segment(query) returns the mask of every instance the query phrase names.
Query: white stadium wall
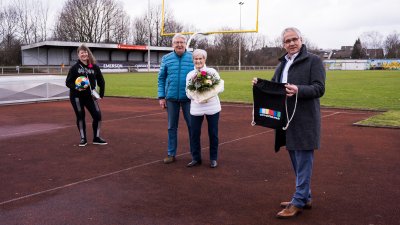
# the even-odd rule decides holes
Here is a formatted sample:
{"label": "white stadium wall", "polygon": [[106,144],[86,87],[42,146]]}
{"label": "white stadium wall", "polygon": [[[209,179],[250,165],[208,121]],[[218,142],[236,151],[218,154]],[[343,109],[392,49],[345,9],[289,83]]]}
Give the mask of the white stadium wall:
{"label": "white stadium wall", "polygon": [[400,59],[369,59],[367,60],[324,60],[323,62],[327,70],[382,70],[400,70]]}
{"label": "white stadium wall", "polygon": [[0,105],[5,104],[11,104],[27,102],[45,101],[54,100],[67,99],[69,95],[69,89],[65,85],[65,76],[55,76],[48,75],[44,76],[0,76]]}

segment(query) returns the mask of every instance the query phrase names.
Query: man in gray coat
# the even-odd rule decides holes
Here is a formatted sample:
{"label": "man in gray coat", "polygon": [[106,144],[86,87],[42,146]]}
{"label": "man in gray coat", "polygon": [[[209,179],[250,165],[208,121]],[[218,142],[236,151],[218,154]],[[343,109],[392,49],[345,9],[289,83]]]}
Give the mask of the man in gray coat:
{"label": "man in gray coat", "polygon": [[[291,200],[280,204],[284,209],[277,214],[277,218],[287,218],[294,217],[304,209],[310,209],[312,206],[310,187],[313,163],[313,155],[315,150],[320,148],[320,131],[321,125],[320,102],[319,98],[322,97],[325,91],[325,80],[326,74],[321,59],[317,56],[307,51],[306,46],[302,44],[302,37],[300,31],[296,28],[291,27],[285,29],[282,33],[282,39],[284,47],[287,52],[281,59],[272,80],[276,82],[285,83],[287,98],[288,115],[294,115],[286,131],[277,128],[275,138],[275,150],[278,151],[280,147],[285,146],[288,151],[296,177],[296,190]],[[253,78],[253,84],[257,83],[257,78]]]}

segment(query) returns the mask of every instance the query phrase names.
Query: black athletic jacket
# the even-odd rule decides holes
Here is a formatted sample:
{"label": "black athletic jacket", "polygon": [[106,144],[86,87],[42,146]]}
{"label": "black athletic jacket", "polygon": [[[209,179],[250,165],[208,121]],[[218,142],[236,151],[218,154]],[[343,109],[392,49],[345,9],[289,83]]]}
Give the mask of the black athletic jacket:
{"label": "black athletic jacket", "polygon": [[[84,76],[89,77],[90,84],[92,89],[96,89],[96,84],[100,87],[99,92],[101,98],[105,97],[104,96],[105,90],[105,81],[100,69],[96,64],[89,64],[89,66],[83,64],[79,59],[76,64],[71,67],[67,76],[66,81],[66,86],[71,89],[70,90],[70,96],[73,97],[77,97],[90,96],[91,94],[88,87],[87,89],[83,91],[79,91],[75,89],[75,80],[80,76]],[[88,67],[91,65],[91,68]]]}

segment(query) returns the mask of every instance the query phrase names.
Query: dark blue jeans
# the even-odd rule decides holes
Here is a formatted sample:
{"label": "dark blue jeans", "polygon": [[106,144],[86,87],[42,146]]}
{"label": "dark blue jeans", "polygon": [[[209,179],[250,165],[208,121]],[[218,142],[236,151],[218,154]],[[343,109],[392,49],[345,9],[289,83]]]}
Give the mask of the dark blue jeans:
{"label": "dark blue jeans", "polygon": [[199,116],[195,116],[191,115],[191,128],[192,126],[191,141],[193,146],[193,150],[191,152],[193,160],[201,161],[201,146],[200,142],[202,123],[205,116],[208,124],[208,132],[210,148],[210,160],[217,160],[218,156],[218,147],[219,143],[218,134],[218,124],[220,112],[217,113],[212,115]]}
{"label": "dark blue jeans", "polygon": [[313,164],[313,156],[314,150],[288,150],[296,177],[296,190],[294,195],[291,201],[295,206],[299,208],[303,208],[306,203],[311,200],[311,180]]}
{"label": "dark blue jeans", "polygon": [[[175,156],[177,151],[178,135],[177,133],[178,129],[179,120],[180,108],[182,107],[183,114],[188,128],[189,136],[189,138],[191,133],[190,118],[191,120],[190,113],[190,101],[171,101],[167,100],[166,103],[167,103],[168,123],[168,155],[171,156]],[[192,145],[190,141],[190,149],[192,149]]]}

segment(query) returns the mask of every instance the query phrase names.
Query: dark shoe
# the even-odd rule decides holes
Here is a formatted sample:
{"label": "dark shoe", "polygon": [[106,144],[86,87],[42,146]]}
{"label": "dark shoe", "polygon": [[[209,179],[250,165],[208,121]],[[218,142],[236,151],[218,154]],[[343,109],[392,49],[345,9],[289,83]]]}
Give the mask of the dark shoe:
{"label": "dark shoe", "polygon": [[211,160],[210,167],[212,168],[216,168],[218,165],[217,161],[215,160]]}
{"label": "dark shoe", "polygon": [[187,167],[193,167],[199,165],[201,165],[202,161],[201,160],[197,161],[198,160],[192,160],[191,162],[187,164]]}
{"label": "dark shoe", "polygon": [[163,162],[166,164],[172,163],[175,162],[175,156],[166,156],[168,157],[164,158]]}
{"label": "dark shoe", "polygon": [[79,146],[82,147],[86,146],[87,144],[87,140],[83,138],[80,140]]}
{"label": "dark shoe", "polygon": [[108,143],[103,139],[99,137],[97,137],[93,139],[93,144],[102,145],[107,145]]}
{"label": "dark shoe", "polygon": [[[304,205],[303,209],[311,209],[312,207],[312,202],[310,201],[308,202],[307,202],[305,206]],[[286,208],[291,202],[281,202],[280,205],[282,208]]]}
{"label": "dark shoe", "polygon": [[286,208],[279,212],[276,216],[277,218],[281,218],[283,219],[287,218],[291,218],[295,216],[301,212],[303,210],[300,208],[298,208],[292,204],[288,204]]}

